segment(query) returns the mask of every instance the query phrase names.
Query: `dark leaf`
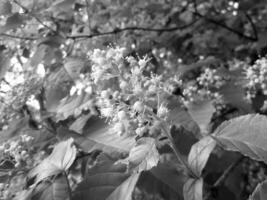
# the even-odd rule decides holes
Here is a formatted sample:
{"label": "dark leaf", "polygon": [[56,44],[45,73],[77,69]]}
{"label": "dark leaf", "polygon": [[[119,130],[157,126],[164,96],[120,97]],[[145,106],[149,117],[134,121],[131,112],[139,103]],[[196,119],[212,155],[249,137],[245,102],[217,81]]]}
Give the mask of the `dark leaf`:
{"label": "dark leaf", "polygon": [[134,188],[139,177],[139,173],[128,174],[126,165],[122,164],[116,164],[111,160],[107,157],[102,155],[103,156],[99,156],[99,160],[98,163],[87,171],[88,173],[85,178],[78,186],[75,190],[74,193],[73,199],[78,200],[94,199],[95,200],[131,200],[131,195]]}

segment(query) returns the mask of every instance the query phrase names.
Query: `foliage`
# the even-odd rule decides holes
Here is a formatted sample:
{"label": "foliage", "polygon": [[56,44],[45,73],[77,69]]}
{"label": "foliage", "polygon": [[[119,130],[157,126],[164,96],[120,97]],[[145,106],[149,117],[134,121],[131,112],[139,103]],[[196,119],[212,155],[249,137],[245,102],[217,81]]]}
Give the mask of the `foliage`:
{"label": "foliage", "polygon": [[0,143],[0,199],[44,200],[48,199],[65,200],[69,199],[126,200],[149,199],[171,200],[176,199],[187,200],[238,199],[265,199],[266,194],[267,162],[266,130],[267,118],[266,98],[267,90],[266,30],[267,6],[264,0],[246,0],[242,1],[210,0],[161,0],[147,1],[97,0],[0,0]]}

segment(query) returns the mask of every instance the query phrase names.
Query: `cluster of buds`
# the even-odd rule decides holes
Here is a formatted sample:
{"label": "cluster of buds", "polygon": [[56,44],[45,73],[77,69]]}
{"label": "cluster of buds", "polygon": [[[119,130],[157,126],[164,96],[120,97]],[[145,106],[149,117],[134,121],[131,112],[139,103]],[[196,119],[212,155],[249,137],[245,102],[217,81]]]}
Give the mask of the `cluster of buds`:
{"label": "cluster of buds", "polygon": [[247,85],[246,86],[248,89],[247,98],[253,98],[256,94],[258,90],[260,90],[264,92],[262,93],[267,93],[267,58],[264,57],[257,60],[256,61],[253,66],[247,66],[247,68],[245,68],[245,72],[246,78],[248,81]]}
{"label": "cluster of buds", "polygon": [[24,163],[28,165],[32,165],[32,160],[30,156],[31,152],[31,142],[33,141],[33,137],[26,135],[20,135],[17,139],[5,142],[0,147],[0,151],[2,155],[3,158],[10,161],[14,163],[15,167],[19,167]]}
{"label": "cluster of buds", "polygon": [[73,96],[74,94],[81,95],[84,90],[85,93],[92,94],[93,91],[91,82],[90,77],[88,74],[80,74],[78,79],[75,80],[75,84],[71,87],[70,91],[70,95]]}

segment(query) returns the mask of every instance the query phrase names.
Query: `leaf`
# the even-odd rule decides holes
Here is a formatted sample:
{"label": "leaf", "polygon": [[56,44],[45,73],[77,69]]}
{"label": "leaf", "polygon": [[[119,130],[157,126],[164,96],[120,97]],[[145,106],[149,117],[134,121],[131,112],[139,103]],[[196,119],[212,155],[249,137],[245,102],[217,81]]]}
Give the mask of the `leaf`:
{"label": "leaf", "polygon": [[190,167],[193,171],[198,177],[201,177],[201,173],[207,162],[210,154],[215,147],[216,146],[216,142],[210,137],[209,136],[202,138],[200,141],[193,145],[189,154],[188,159],[188,163]]}
{"label": "leaf", "polygon": [[226,150],[237,151],[241,153],[246,156],[248,156],[253,159],[263,161],[267,164],[267,145],[266,147],[267,139],[266,135],[267,125],[267,120],[266,116],[261,115],[257,114],[250,114],[246,115],[232,119],[223,123],[217,128],[212,136],[217,142],[223,146]]}
{"label": "leaf", "polygon": [[33,194],[31,199],[38,200],[70,200],[71,198],[71,194],[70,187],[68,183],[67,177],[65,175],[61,175],[57,177],[56,178],[56,179],[52,181],[43,182],[34,189],[34,194]]}
{"label": "leaf", "polygon": [[203,179],[197,179],[189,178],[184,185],[183,189],[184,199],[187,200],[202,200],[203,198]]}
{"label": "leaf", "polygon": [[12,6],[10,2],[11,1],[5,0],[1,0],[0,3],[0,15],[9,15],[12,11]]}
{"label": "leaf", "polygon": [[127,172],[127,168],[125,164],[120,163],[115,165],[114,162],[107,157],[103,155],[101,155],[97,164],[93,167],[88,169],[88,173],[85,178],[77,187],[74,192],[73,199],[78,200],[94,199],[95,200],[131,200],[131,195],[140,174],[138,173],[130,174]]}
{"label": "leaf", "polygon": [[74,80],[78,79],[80,74],[80,72],[83,68],[85,64],[86,63],[82,60],[77,58],[68,58],[65,63],[64,66],[70,77]]}
{"label": "leaf", "polygon": [[7,18],[5,25],[1,26],[0,29],[0,33],[2,33],[10,30],[15,29],[23,25],[24,23],[24,18],[25,18],[22,14],[16,13],[14,13],[14,14]]}
{"label": "leaf", "polygon": [[53,150],[51,154],[37,166],[29,172],[28,177],[32,178],[36,177],[35,182],[37,183],[50,176],[58,174],[65,171],[69,169],[69,168],[73,163],[76,157],[77,151],[76,147],[73,145],[73,141],[75,141],[71,138],[69,139],[61,142],[56,145]]}
{"label": "leaf", "polygon": [[83,131],[83,129],[87,122],[91,116],[91,114],[86,114],[88,115],[82,115],[77,118],[71,125],[69,129],[78,133],[82,133]]}
{"label": "leaf", "polygon": [[267,182],[265,179],[265,181],[257,185],[257,186],[250,197],[249,196],[249,200],[266,200],[267,198]]}
{"label": "leaf", "polygon": [[120,162],[124,163],[128,163],[130,166],[130,168],[134,168],[134,171],[140,172],[144,171],[149,170],[157,165],[159,160],[159,154],[156,148],[155,140],[156,139],[147,137],[143,137],[136,142],[135,146],[131,149],[128,157],[121,161]]}
{"label": "leaf", "polygon": [[189,114],[190,114],[193,119],[198,125],[200,127],[201,133],[206,135],[207,133],[207,128],[211,120],[211,118],[215,110],[212,101],[203,101],[201,102],[195,103],[191,103],[187,106]]}

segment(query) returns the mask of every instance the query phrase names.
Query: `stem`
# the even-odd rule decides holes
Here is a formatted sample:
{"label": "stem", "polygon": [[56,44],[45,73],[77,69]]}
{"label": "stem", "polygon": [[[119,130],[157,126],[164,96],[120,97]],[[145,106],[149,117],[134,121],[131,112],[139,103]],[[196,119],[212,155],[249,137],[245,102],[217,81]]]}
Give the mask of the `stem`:
{"label": "stem", "polygon": [[217,180],[213,185],[213,187],[217,187],[221,185],[227,178],[230,174],[239,164],[244,158],[243,156],[242,156],[238,159],[227,168],[223,173]]}
{"label": "stem", "polygon": [[170,141],[170,145],[174,152],[179,162],[182,163],[189,173],[189,175],[190,175],[194,178],[198,179],[199,177],[193,172],[188,164],[183,158],[181,154],[177,148],[176,149],[175,142],[172,137],[170,133],[170,132],[167,127],[168,127],[166,122],[162,121],[158,116],[153,113],[152,115],[153,115],[155,119],[162,122],[162,129],[167,137],[168,137],[169,141]]}

